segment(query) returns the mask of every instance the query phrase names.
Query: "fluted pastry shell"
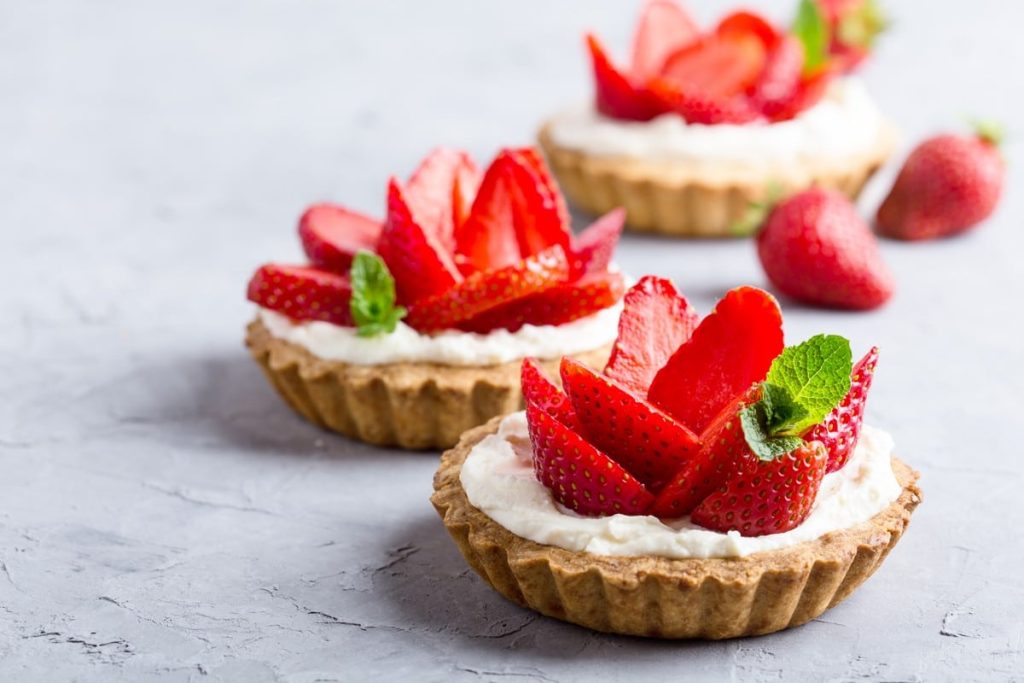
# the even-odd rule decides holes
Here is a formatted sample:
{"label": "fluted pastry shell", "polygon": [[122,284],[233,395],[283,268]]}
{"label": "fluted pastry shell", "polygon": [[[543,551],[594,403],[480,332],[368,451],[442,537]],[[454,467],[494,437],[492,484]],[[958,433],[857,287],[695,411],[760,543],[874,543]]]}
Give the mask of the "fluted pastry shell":
{"label": "fluted pastry shell", "polygon": [[[419,362],[361,365],[321,359],[299,345],[274,337],[258,318],[248,325],[245,343],[271,384],[288,405],[310,422],[370,444],[415,449],[444,449],[455,445],[462,433],[491,419],[522,408],[519,361],[485,366],[455,366]],[[595,367],[603,367],[610,352],[610,344],[598,349],[573,356]],[[549,373],[557,377],[559,359],[542,361]]]}
{"label": "fluted pastry shell", "polygon": [[901,536],[921,498],[916,472],[894,457],[892,470],[903,489],[896,501],[864,523],[795,546],[733,558],[684,558],[603,556],[536,543],[510,532],[470,503],[458,477],[463,463],[473,446],[498,429],[499,418],[466,433],[456,447],[444,453],[434,480],[434,493],[431,500],[469,565],[490,585],[509,600],[543,614],[600,631],[648,637],[721,639],[768,633],[804,624],[846,598],[877,569]]}
{"label": "fluted pastry shell", "polygon": [[784,196],[811,186],[822,186],[838,190],[855,199],[868,180],[893,152],[896,134],[888,127],[884,128],[873,148],[856,157],[845,159],[842,164],[824,163],[756,169],[726,164],[704,165],[675,160],[646,160],[627,156],[594,154],[557,144],[551,132],[552,123],[547,123],[539,131],[539,142],[564,193],[575,206],[596,216],[621,206],[627,210],[627,227],[635,231],[685,237],[736,237],[736,229],[747,214],[752,203],[763,201],[773,195]]}

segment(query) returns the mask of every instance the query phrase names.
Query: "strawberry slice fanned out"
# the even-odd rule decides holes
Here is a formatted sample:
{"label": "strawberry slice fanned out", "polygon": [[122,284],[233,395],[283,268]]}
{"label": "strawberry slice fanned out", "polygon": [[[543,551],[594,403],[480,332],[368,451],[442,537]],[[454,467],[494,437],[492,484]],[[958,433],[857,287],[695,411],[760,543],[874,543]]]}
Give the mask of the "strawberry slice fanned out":
{"label": "strawberry slice fanned out", "polygon": [[323,321],[339,325],[353,325],[350,306],[352,292],[348,276],[309,267],[268,264],[258,268],[248,284],[247,298],[262,307],[285,315],[295,320],[308,321]]}
{"label": "strawberry slice fanned out", "polygon": [[570,225],[570,218],[568,209],[563,196],[551,171],[537,147],[524,147],[510,150],[521,162],[529,167],[534,173],[535,182],[540,186],[544,194],[554,208],[554,218],[557,229],[552,232],[550,238],[544,245],[545,247],[554,244],[563,244]]}
{"label": "strawberry slice fanned out", "polygon": [[549,379],[537,359],[531,358],[525,358],[521,367],[521,384],[524,401],[527,405],[531,405],[545,412],[566,426],[575,429],[577,425],[576,417],[571,404],[565,393],[553,382]]}
{"label": "strawberry slice fanned out", "polygon": [[717,97],[695,90],[683,90],[678,85],[656,78],[649,83],[649,91],[661,101],[665,110],[678,114],[689,123],[709,125],[727,123],[741,124],[756,120],[761,115],[750,103],[747,98],[739,96]]}
{"label": "strawberry slice fanned out", "polygon": [[785,532],[798,526],[808,517],[827,467],[826,450],[820,442],[811,441],[790,452],[768,461],[761,460],[748,450],[737,457],[722,486],[699,504],[692,513],[691,520],[702,527],[720,532],[737,531],[744,536],[756,536]]}
{"label": "strawberry slice fanned out", "polygon": [[604,373],[630,391],[645,397],[657,372],[680,346],[689,339],[699,320],[697,312],[677,290],[670,280],[653,276],[645,276],[626,292],[623,298],[623,310],[620,316],[618,334]]}
{"label": "strawberry slice fanned out", "polygon": [[457,181],[460,185],[460,193],[476,191],[472,181],[480,175],[469,154],[441,146],[431,151],[414,172],[406,185],[406,194],[413,216],[423,229],[434,236],[446,249],[451,250],[454,244],[454,234],[456,203],[459,199],[453,190]]}
{"label": "strawberry slice fanned out", "polygon": [[505,329],[513,332],[525,325],[562,325],[596,313],[613,305],[621,299],[625,288],[622,275],[618,273],[600,272],[591,274],[573,282],[566,282],[537,293],[499,305],[459,325],[462,330],[484,334],[497,329]]}
{"label": "strawberry slice fanned out", "polygon": [[377,253],[384,261],[395,280],[399,302],[410,305],[422,299],[438,295],[449,290],[463,279],[447,252],[434,235],[423,229],[414,216],[405,192],[397,180],[391,178],[388,189],[388,216],[377,246]]}
{"label": "strawberry slice fanned out", "polygon": [[538,151],[532,148],[506,150],[512,161],[509,167],[509,191],[514,198],[512,220],[521,256],[530,256],[556,245],[561,246],[568,256],[571,250],[572,235],[566,206],[555,181]]}
{"label": "strawberry slice fanned out", "polygon": [[716,415],[733,399],[764,378],[772,362],[783,349],[782,317],[777,301],[765,291],[752,287],[740,287],[729,291],[718,303],[713,312],[703,319],[690,337],[655,375],[648,394],[650,401],[695,432],[703,432]]}
{"label": "strawberry slice fanned out", "polygon": [[609,378],[568,357],[563,357],[561,364],[562,381],[580,425],[581,431],[591,443],[611,457],[652,491],[656,491],[679,471],[698,448],[698,438],[689,430]]}
{"label": "strawberry slice fanned out", "polygon": [[455,233],[455,258],[463,273],[470,273],[512,265],[521,259],[519,241],[514,228],[515,198],[511,187],[517,164],[510,153],[500,153],[485,172],[468,216]]}
{"label": "strawberry slice fanned out", "polygon": [[421,331],[431,331],[454,327],[504,303],[550,289],[565,281],[568,276],[568,263],[564,252],[559,245],[505,267],[492,270],[475,272],[453,286],[431,297],[420,300],[410,307],[406,323]]}
{"label": "strawberry slice fanned out", "polygon": [[657,496],[650,513],[663,518],[677,518],[690,513],[700,502],[720,485],[730,469],[735,458],[748,450],[740,422],[739,412],[745,405],[755,402],[759,395],[756,389],[752,389],[734,400],[722,410],[700,436],[700,449],[671,478]]}
{"label": "strawberry slice fanned out", "polygon": [[715,101],[742,94],[755,83],[765,64],[766,50],[763,41],[755,35],[740,34],[734,35],[721,35],[713,34],[668,56],[659,78],[677,86],[682,93],[700,93]]}
{"label": "strawberry slice fanned out", "polygon": [[641,83],[658,74],[668,56],[698,39],[700,32],[698,25],[686,10],[673,0],[648,0],[641,10],[633,40],[631,71],[632,78]]}
{"label": "strawberry slice fanned out", "polygon": [[595,80],[595,103],[598,111],[610,117],[625,120],[648,121],[668,111],[663,102],[644,87],[634,85],[628,77],[615,67],[606,51],[597,38],[592,34],[587,36],[587,43],[591,58]]}
{"label": "strawberry slice fanned out", "polygon": [[626,214],[624,209],[617,208],[601,216],[585,229],[574,239],[571,260],[571,277],[576,278],[588,273],[601,272],[606,270],[610,264],[625,223]]}
{"label": "strawberry slice fanned out", "polygon": [[811,428],[805,435],[805,439],[819,441],[825,446],[828,454],[827,472],[833,472],[844,467],[857,444],[862,425],[866,399],[872,383],[874,371],[877,364],[879,352],[877,347],[873,347],[854,367],[851,376],[851,389],[836,408],[827,416],[823,422]]}
{"label": "strawberry slice fanned out", "polygon": [[334,204],[320,203],[309,207],[300,218],[298,232],[304,251],[314,266],[339,273],[347,273],[355,254],[361,250],[375,250],[382,228],[382,222]]}
{"label": "strawberry slice fanned out", "polygon": [[566,426],[536,406],[527,404],[526,414],[533,451],[535,476],[549,490],[556,501],[579,514],[588,516],[609,515],[620,513],[629,515],[644,514],[653,500],[653,495],[640,482],[609,457]]}

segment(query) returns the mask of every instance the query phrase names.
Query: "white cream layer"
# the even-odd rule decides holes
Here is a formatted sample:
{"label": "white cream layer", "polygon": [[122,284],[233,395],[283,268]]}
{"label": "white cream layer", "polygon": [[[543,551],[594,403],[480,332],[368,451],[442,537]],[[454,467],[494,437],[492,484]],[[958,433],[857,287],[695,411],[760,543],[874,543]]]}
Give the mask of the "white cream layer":
{"label": "white cream layer", "polygon": [[481,334],[451,330],[432,335],[420,333],[401,322],[392,334],[369,338],[357,336],[355,328],[316,321],[296,321],[268,309],[259,309],[259,318],[274,337],[299,345],[319,358],[361,365],[374,365],[403,362],[427,362],[460,366],[473,366],[506,363],[530,356],[547,359],[589,351],[611,343],[616,338],[619,315],[622,307],[621,303],[565,325],[525,326],[516,331],[498,330],[485,334]]}
{"label": "white cream layer", "polygon": [[720,533],[698,527],[685,518],[664,522],[653,516],[582,517],[556,503],[546,488],[535,479],[525,413],[520,411],[504,418],[497,434],[488,436],[473,448],[462,467],[460,480],[470,502],[509,531],[535,542],[593,554],[617,556],[710,557],[734,557],[791,546],[820,537],[827,532],[848,528],[871,518],[897,498],[902,490],[891,468],[892,439],[886,432],[865,426],[853,455],[843,469],[825,476],[810,515],[799,527],[784,533],[755,537],[742,537],[738,532]]}
{"label": "white cream layer", "polygon": [[625,156],[645,160],[704,162],[711,164],[725,163],[756,168],[795,165],[808,161],[817,164],[846,161],[872,152],[889,133],[889,128],[861,80],[848,76],[832,84],[822,101],[791,120],[775,123],[763,121],[746,124],[689,124],[677,114],[667,114],[648,122],[621,121],[603,116],[591,105],[580,106],[557,115],[551,120],[550,134],[557,145],[597,155]]}

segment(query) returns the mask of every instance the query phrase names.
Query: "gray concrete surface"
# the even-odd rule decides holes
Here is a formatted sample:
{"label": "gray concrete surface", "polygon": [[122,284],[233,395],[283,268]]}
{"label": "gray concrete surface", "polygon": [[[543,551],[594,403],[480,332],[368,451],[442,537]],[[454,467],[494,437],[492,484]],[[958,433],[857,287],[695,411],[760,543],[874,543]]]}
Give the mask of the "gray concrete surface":
{"label": "gray concrete surface", "polygon": [[[623,48],[632,3],[554,2],[172,2],[3,0],[0,7],[0,681],[318,681],[1007,680],[1024,678],[1020,429],[1024,387],[1021,312],[1022,195],[1019,191],[1023,130],[1009,140],[1010,190],[996,218],[965,239],[922,245],[883,245],[899,279],[899,294],[883,312],[855,316],[787,306],[790,339],[828,330],[883,349],[869,420],[894,432],[901,455],[922,470],[925,500],[904,540],[878,574],[846,603],[803,628],[767,637],[722,643],[664,643],[594,634],[508,605],[468,571],[427,502],[436,456],[364,448],[304,424],[279,404],[241,348],[242,327],[252,312],[242,295],[250,269],[264,260],[298,258],[293,223],[306,202],[331,198],[379,214],[388,173],[406,173],[434,143],[462,145],[484,158],[502,144],[527,142],[545,112],[588,93],[579,33],[592,26]],[[911,140],[975,112],[1021,127],[1021,8],[993,0],[962,3],[907,0],[893,4],[895,26],[866,75],[879,100]],[[704,311],[733,284],[764,282],[749,243],[689,243],[628,237],[620,252],[627,270],[671,275]],[[882,177],[864,199],[871,208],[888,181]],[[699,3],[707,18],[727,3]]]}

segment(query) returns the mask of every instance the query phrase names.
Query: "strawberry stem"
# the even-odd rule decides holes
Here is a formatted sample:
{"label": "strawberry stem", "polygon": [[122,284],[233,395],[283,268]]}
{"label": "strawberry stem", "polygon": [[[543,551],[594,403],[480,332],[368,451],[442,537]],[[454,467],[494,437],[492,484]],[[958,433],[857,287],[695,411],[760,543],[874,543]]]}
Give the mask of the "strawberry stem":
{"label": "strawberry stem", "polygon": [[988,144],[996,147],[1000,146],[1006,135],[1006,131],[1005,127],[1002,123],[989,119],[982,119],[980,120],[972,120],[971,123],[973,129],[978,138]]}

